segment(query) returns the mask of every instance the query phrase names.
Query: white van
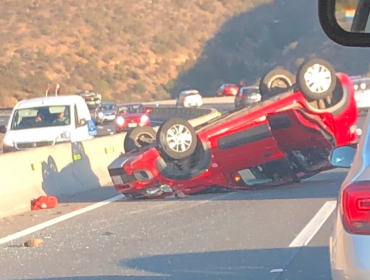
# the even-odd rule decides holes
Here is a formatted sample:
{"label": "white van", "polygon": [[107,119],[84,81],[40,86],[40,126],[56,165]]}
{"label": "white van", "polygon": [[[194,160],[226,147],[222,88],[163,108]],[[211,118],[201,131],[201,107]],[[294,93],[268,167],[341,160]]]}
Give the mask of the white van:
{"label": "white van", "polygon": [[96,123],[92,118],[87,106],[83,98],[79,96],[54,96],[48,97],[37,98],[21,101],[15,106],[9,119],[7,129],[4,125],[0,127],[0,132],[5,134],[3,141],[3,153],[10,152],[45,146],[49,146],[65,142],[73,142],[91,139],[97,134]]}

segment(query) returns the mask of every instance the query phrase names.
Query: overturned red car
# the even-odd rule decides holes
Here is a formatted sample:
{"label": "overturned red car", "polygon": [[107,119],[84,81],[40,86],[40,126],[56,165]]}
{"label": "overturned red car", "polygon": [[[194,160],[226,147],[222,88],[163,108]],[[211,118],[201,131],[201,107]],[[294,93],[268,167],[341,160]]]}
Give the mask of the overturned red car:
{"label": "overturned red car", "polygon": [[137,142],[136,149],[121,155],[109,165],[108,169],[116,190],[130,197],[160,197],[180,191],[185,194],[195,193],[210,187],[217,187],[239,190],[246,190],[298,182],[302,179],[332,168],[328,160],[329,153],[335,147],[356,143],[356,124],[358,115],[352,82],[346,74],[336,73],[332,65],[322,59],[312,59],[301,65],[295,76],[282,68],[276,68],[262,77],[260,85],[262,100],[243,109],[214,119],[205,124],[194,128],[184,119],[172,119],[164,123],[157,132],[150,128],[137,128],[132,132],[139,138],[148,138],[147,145]]}

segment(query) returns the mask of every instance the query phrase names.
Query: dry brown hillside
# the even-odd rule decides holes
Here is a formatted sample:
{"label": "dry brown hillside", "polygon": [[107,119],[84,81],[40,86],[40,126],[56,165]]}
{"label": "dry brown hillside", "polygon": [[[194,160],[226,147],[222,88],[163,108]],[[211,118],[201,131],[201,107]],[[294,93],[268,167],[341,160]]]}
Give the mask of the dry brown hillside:
{"label": "dry brown hillside", "polygon": [[[43,95],[47,84],[61,83],[61,94],[74,94],[77,89],[94,89],[108,99],[119,101],[165,99],[175,95],[184,87],[196,87],[205,95],[215,95],[217,87],[224,82],[238,83],[243,77],[250,84],[255,83],[261,75],[276,65],[284,66],[293,72],[304,59],[315,56],[329,60],[338,70],[354,75],[363,74],[369,71],[370,49],[346,48],[331,42],[322,31],[317,18],[317,1],[311,0],[104,0],[0,0],[0,105],[12,105],[16,100]],[[355,0],[340,0],[349,3]]]}
{"label": "dry brown hillside", "polygon": [[0,101],[1,105],[13,105],[14,100],[43,95],[48,83],[61,83],[61,94],[74,94],[77,89],[94,89],[105,97],[121,101],[132,100],[146,100],[168,98],[168,92],[173,86],[173,80],[181,73],[192,67],[202,52],[205,43],[214,36],[227,20],[260,4],[271,0],[88,0],[0,0]]}
{"label": "dry brown hillside", "polygon": [[[261,5],[230,18],[204,47],[201,55],[196,64],[189,70],[179,75],[175,82],[176,86],[172,94],[189,84],[209,95],[214,95],[219,85],[225,82],[238,82],[243,78],[250,84],[255,83],[262,75],[276,66],[283,66],[295,74],[299,65],[305,60],[314,57],[318,57],[328,60],[338,72],[344,72],[351,75],[363,75],[369,72],[370,54],[370,48],[350,48],[339,45],[331,41],[323,32],[318,20],[317,1],[313,0],[276,0]],[[356,0],[340,0],[343,7],[353,6]]]}

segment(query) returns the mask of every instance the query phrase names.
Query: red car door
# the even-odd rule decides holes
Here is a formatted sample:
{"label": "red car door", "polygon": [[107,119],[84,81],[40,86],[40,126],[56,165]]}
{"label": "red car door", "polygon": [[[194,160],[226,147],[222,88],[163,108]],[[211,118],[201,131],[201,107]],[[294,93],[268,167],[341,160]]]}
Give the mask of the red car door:
{"label": "red car door", "polygon": [[284,153],[279,149],[272,133],[267,119],[258,122],[246,124],[242,127],[238,128],[233,131],[226,131],[223,135],[218,135],[210,139],[213,148],[212,153],[216,162],[225,174],[242,170],[271,161],[283,158],[285,157]]}

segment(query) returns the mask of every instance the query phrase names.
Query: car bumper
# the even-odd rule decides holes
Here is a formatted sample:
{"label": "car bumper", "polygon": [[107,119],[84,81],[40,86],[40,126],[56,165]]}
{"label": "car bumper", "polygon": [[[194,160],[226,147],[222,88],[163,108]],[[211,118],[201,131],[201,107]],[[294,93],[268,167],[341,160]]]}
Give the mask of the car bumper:
{"label": "car bumper", "polygon": [[98,117],[97,120],[99,122],[110,121],[114,121],[116,117],[115,115],[110,115],[112,116],[105,116],[101,118]]}
{"label": "car bumper", "polygon": [[333,280],[369,280],[370,278],[370,272],[349,271],[332,270],[331,269],[332,279]]}
{"label": "car bumper", "polygon": [[151,121],[144,123],[137,122],[133,123],[124,123],[124,124],[120,126],[121,125],[116,124],[116,132],[120,132],[125,131],[132,129],[135,129],[136,127],[151,126]]}
{"label": "car bumper", "polygon": [[350,234],[344,230],[341,220],[336,216],[333,229],[333,233],[329,241],[330,255],[331,271],[333,280],[364,280],[370,279],[370,236]]}
{"label": "car bumper", "polygon": [[370,100],[368,99],[356,99],[356,104],[357,108],[362,109],[369,109],[370,107]]}
{"label": "car bumper", "polygon": [[6,146],[4,145],[2,149],[2,152],[5,153],[16,152],[21,150],[18,150],[14,147],[10,146]]}

